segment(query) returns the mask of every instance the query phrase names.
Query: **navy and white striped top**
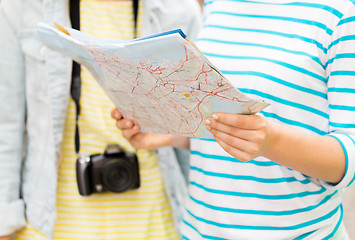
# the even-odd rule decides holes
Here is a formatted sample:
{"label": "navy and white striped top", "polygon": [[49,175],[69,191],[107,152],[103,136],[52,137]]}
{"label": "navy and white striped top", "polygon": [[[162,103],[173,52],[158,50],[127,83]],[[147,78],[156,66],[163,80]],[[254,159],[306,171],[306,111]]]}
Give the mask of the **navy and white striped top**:
{"label": "navy and white striped top", "polygon": [[184,239],[301,239],[330,239],[336,235],[342,220],[341,194],[342,189],[354,182],[355,160],[355,0],[310,0],[306,1],[272,0],[206,0],[205,5],[205,14],[204,25],[197,41],[197,46],[236,87],[253,98],[260,98],[272,104],[260,113],[274,121],[308,134],[329,135],[337,139],[343,148],[346,157],[347,165],[345,177],[338,185],[332,185],[307,176],[301,173],[279,165],[268,159],[260,157],[246,163],[238,161],[223,150],[215,141],[199,139],[191,139],[191,157],[189,195],[182,228]]}

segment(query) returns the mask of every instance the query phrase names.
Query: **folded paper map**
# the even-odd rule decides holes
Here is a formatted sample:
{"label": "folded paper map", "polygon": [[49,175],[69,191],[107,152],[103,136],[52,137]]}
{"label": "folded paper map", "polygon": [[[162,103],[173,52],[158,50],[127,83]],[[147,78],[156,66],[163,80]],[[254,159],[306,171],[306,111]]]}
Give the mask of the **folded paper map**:
{"label": "folded paper map", "polygon": [[213,137],[205,127],[204,119],[210,117],[215,112],[223,112],[241,114],[254,114],[265,108],[268,104],[264,102],[252,99],[241,92],[230,83],[185,36],[180,29],[130,41],[107,40],[95,37],[70,28],[65,28],[58,25],[54,26],[41,23],[38,26],[38,32],[42,40],[48,47],[58,51],[72,58],[89,69],[89,70],[124,117],[133,120],[141,126],[142,131],[182,135],[187,137],[208,138]]}

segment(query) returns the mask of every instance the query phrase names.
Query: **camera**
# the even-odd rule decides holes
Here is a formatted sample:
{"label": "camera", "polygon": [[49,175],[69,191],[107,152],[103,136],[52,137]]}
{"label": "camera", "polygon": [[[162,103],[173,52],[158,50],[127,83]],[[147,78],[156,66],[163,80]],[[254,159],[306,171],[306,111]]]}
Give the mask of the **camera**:
{"label": "camera", "polygon": [[76,175],[79,192],[81,196],[87,196],[93,193],[97,193],[110,191],[118,193],[133,189],[139,188],[140,183],[138,159],[136,154],[126,152],[116,144],[109,144],[103,154],[95,154],[87,156],[80,156],[76,162]]}

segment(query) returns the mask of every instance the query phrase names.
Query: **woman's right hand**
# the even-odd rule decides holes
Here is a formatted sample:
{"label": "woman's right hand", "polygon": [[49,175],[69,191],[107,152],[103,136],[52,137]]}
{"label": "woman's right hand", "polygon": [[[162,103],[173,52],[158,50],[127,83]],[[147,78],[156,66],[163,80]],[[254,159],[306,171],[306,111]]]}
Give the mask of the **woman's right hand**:
{"label": "woman's right hand", "polygon": [[141,132],[139,124],[134,124],[133,120],[125,119],[123,118],[121,113],[115,108],[111,113],[112,118],[116,119],[116,126],[122,130],[122,134],[124,138],[126,138],[135,149],[156,149],[160,147],[167,146],[171,146],[173,139],[172,135],[165,134],[149,133],[145,133]]}

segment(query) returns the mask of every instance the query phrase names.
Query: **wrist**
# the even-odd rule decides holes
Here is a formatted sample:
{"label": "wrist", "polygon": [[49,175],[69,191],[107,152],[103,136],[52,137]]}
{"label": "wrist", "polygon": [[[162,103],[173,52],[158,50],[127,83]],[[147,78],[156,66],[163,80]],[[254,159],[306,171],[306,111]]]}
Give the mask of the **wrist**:
{"label": "wrist", "polygon": [[174,142],[173,137],[175,136],[168,134],[163,134],[164,138],[163,136],[162,147],[173,147],[173,140]]}
{"label": "wrist", "polygon": [[138,146],[132,145],[135,147],[141,149],[148,149],[155,150],[162,147],[171,146],[171,141],[172,143],[171,137],[172,136],[167,134],[151,133],[146,133],[142,135],[145,136],[143,143],[137,147]]}
{"label": "wrist", "polygon": [[175,135],[169,135],[170,137],[170,141],[169,146],[176,148],[187,150],[191,149],[190,148],[190,143],[189,138],[181,136]]}
{"label": "wrist", "polygon": [[262,155],[267,158],[272,159],[275,154],[278,150],[278,142],[280,138],[283,126],[272,121],[267,120],[267,134],[268,138],[266,144],[265,149]]}

